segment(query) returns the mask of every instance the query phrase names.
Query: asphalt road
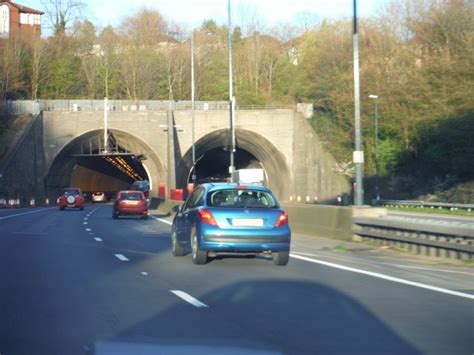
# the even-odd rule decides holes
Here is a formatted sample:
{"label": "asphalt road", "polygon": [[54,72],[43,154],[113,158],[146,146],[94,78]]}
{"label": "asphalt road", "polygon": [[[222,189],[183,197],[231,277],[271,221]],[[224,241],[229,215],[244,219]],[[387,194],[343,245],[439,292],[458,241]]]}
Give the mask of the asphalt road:
{"label": "asphalt road", "polygon": [[423,263],[389,254],[367,247],[295,236],[290,263],[285,267],[274,266],[269,258],[227,257],[214,260],[203,266],[194,266],[190,256],[173,257],[170,249],[169,224],[157,219],[142,220],[133,218],[112,220],[110,205],[88,206],[84,211],[74,210],[61,212],[56,208],[28,210],[5,210],[0,213],[0,355],[34,354],[269,354],[474,354],[474,279],[470,267]]}

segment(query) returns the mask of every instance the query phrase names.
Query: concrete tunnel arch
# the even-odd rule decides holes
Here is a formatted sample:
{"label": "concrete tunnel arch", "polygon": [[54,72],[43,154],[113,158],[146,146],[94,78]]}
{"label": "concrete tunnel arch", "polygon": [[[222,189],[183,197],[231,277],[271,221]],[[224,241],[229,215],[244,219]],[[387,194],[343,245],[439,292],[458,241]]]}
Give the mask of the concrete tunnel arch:
{"label": "concrete tunnel arch", "polygon": [[[103,129],[86,131],[75,137],[73,137],[60,148],[47,170],[48,172],[45,178],[45,185],[46,191],[50,194],[58,194],[61,189],[70,185],[72,177],[74,176],[74,170],[77,166],[80,159],[72,154],[79,154],[81,143],[87,142],[91,139],[99,139],[103,134]],[[147,159],[141,163],[150,181],[152,188],[150,192],[150,196],[154,197],[158,196],[159,181],[166,181],[166,172],[159,156],[141,139],[125,131],[114,129],[109,129],[109,133],[114,135],[120,143],[121,147],[137,155],[143,154]],[[80,179],[88,179],[89,186],[103,186],[108,182],[103,180],[108,178],[101,173],[86,173],[83,171],[75,178]],[[122,188],[129,188],[123,185]]]}
{"label": "concrete tunnel arch", "polygon": [[[268,184],[270,188],[280,200],[284,200],[288,198],[290,189],[291,180],[291,172],[284,156],[273,143],[263,136],[255,132],[240,128],[236,128],[236,144],[237,148],[245,151],[252,155],[258,161],[265,172],[268,180]],[[214,149],[227,146],[229,139],[229,129],[220,129],[207,134],[195,142],[196,158],[197,159]],[[186,188],[192,166],[192,147],[190,147],[182,157],[176,166],[177,178],[177,184],[179,188]],[[228,164],[227,161],[222,163]]]}

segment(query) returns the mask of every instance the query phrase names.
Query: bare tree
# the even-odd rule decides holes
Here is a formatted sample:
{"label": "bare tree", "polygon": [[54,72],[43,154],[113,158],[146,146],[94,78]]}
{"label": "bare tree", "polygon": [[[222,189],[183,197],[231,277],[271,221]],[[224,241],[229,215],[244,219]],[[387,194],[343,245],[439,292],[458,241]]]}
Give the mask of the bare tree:
{"label": "bare tree", "polygon": [[146,47],[150,48],[158,46],[159,42],[168,41],[168,24],[162,15],[158,11],[145,8],[142,8],[134,15],[125,19],[122,23],[121,27],[123,34],[137,46],[140,47]]}
{"label": "bare tree", "polygon": [[64,34],[66,30],[75,22],[80,19],[86,5],[87,4],[79,0],[42,0],[41,3],[45,7],[46,11],[47,17],[54,31],[54,34]]}
{"label": "bare tree", "polygon": [[21,44],[21,41],[14,37],[4,41],[0,44],[2,48],[0,52],[0,99],[2,102],[6,99],[8,95],[13,93],[18,90],[24,88],[24,83],[22,79],[22,72],[24,61],[25,53]]}
{"label": "bare tree", "polygon": [[40,75],[42,71],[44,64],[43,58],[44,50],[43,42],[38,40],[33,42],[31,49],[31,58],[30,62],[31,76],[31,98],[36,100],[38,97],[39,88],[40,84]]}

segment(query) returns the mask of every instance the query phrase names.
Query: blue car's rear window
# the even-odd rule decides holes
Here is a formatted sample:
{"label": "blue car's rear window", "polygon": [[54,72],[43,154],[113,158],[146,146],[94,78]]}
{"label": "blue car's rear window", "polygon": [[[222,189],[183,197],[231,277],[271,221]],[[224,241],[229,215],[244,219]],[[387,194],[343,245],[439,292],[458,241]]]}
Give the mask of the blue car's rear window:
{"label": "blue car's rear window", "polygon": [[274,197],[269,193],[264,191],[249,189],[244,190],[236,189],[231,189],[212,191],[207,195],[207,205],[211,207],[216,207],[239,208],[245,207],[256,208],[273,208],[277,207],[277,203]]}

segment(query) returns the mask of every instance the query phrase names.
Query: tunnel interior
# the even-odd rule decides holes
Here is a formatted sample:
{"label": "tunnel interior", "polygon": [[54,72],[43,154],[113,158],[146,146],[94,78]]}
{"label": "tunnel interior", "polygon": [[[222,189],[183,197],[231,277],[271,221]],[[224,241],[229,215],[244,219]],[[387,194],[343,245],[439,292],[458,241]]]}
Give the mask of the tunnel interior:
{"label": "tunnel interior", "polygon": [[[262,168],[265,172],[266,182],[279,199],[287,199],[291,180],[291,174],[283,154],[266,138],[254,132],[238,128],[236,128],[236,150],[234,157],[235,169],[254,168]],[[228,147],[229,129],[222,129],[210,133],[195,142],[195,150],[196,162],[195,171],[197,183],[213,181],[225,181],[229,176],[230,155]],[[183,156],[181,160],[177,165],[177,187],[185,188],[192,180],[192,151],[190,148]]]}
{"label": "tunnel interior", "polygon": [[[209,181],[225,181],[229,175],[230,157],[229,150],[224,147],[219,147],[208,150],[204,155],[197,158],[195,169],[196,181],[197,183]],[[263,168],[261,164],[253,154],[242,148],[237,148],[234,154],[234,163],[236,169]],[[188,178],[188,182],[192,183],[192,172]]]}
{"label": "tunnel interior", "polygon": [[110,199],[117,191],[129,189],[133,182],[139,180],[146,180],[150,182],[150,187],[153,192],[153,177],[163,175],[163,169],[159,160],[143,142],[128,133],[114,130],[109,131],[107,148],[104,144],[103,131],[98,130],[88,132],[74,139],[65,146],[53,161],[46,179],[47,191],[52,194],[59,194],[62,188],[70,186],[79,187],[88,197],[92,193],[98,191],[105,192]]}

